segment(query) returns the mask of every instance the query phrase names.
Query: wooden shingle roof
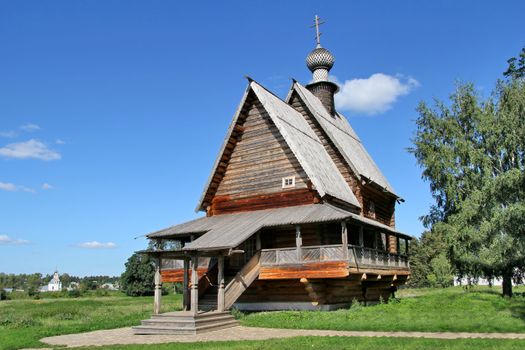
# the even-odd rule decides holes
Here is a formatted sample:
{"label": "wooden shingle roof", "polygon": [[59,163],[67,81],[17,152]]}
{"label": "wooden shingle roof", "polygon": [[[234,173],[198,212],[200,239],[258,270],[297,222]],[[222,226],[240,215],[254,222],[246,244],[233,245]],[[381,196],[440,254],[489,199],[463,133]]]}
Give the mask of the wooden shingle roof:
{"label": "wooden shingle roof", "polygon": [[249,93],[253,92],[264,108],[273,122],[312,183],[315,189],[321,197],[329,196],[359,208],[360,204],[349,186],[319,139],[302,115],[285,102],[254,81],[250,81],[244,96],[231,124],[225,141],[217,157],[215,164],[202,194],[197,210],[204,210],[204,203],[206,196],[210,190],[210,186],[220,163],[221,159]]}
{"label": "wooden shingle roof", "polygon": [[184,250],[215,250],[235,248],[262,228],[291,225],[349,220],[353,220],[369,225],[405,238],[412,238],[388,226],[356,214],[328,204],[311,204],[297,206],[231,214],[218,215],[209,217],[204,217],[148,234],[147,237],[152,239],[173,238],[190,234],[202,233],[204,234],[185,246]]}
{"label": "wooden shingle roof", "polygon": [[398,197],[390,184],[379,168],[366,150],[361,141],[345,117],[338,112],[334,117],[327,111],[320,100],[301,84],[294,82],[288,97],[288,103],[293,91],[297,93],[328,136],[332,141],[355,173],[375,183],[390,193]]}

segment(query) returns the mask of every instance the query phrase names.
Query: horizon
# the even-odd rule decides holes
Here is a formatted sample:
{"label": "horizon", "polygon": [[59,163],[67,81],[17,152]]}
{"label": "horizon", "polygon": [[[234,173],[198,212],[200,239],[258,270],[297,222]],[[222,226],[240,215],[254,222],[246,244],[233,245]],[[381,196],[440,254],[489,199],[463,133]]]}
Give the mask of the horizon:
{"label": "horizon", "polygon": [[[525,43],[518,30],[525,5],[515,0],[500,4],[444,1],[437,4],[412,1],[394,4],[384,1],[369,3],[319,4],[308,0],[299,7],[292,3],[207,3],[206,7],[190,4],[126,2],[126,7],[116,1],[80,3],[61,1],[49,5],[33,1],[0,5],[0,35],[6,52],[0,70],[0,97],[0,209],[0,273],[52,273],[56,269],[81,277],[97,275],[120,276],[130,255],[148,245],[143,235],[202,215],[194,210],[228,127],[246,87],[245,74],[252,77],[284,100],[294,76],[304,86],[312,77],[303,61],[315,45],[315,30],[309,27],[317,14],[326,22],[321,27],[321,44],[336,56],[331,78],[340,85],[336,107],[348,120],[396,192],[407,201],[396,206],[396,229],[417,237],[425,230],[418,217],[426,214],[433,202],[428,183],[424,182],[414,157],[407,152],[414,130],[419,100],[433,105],[434,98],[447,102],[457,81],[472,82],[483,96],[487,96],[506,68],[507,59],[518,54]],[[510,4],[517,10],[508,12]]]}

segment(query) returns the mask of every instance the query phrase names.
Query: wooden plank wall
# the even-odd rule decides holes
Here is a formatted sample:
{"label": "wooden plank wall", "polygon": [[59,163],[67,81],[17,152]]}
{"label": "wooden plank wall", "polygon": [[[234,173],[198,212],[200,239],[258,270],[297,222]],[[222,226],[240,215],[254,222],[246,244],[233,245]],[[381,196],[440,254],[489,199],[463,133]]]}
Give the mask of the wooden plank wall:
{"label": "wooden plank wall", "polygon": [[385,301],[390,298],[392,291],[391,286],[398,286],[406,283],[407,276],[402,276],[393,281],[391,277],[385,281],[378,280],[370,281],[361,281],[361,275],[355,275],[345,278],[307,279],[308,278],[281,280],[255,280],[237,301],[242,302],[310,302],[315,305],[347,303],[351,303],[355,299],[359,301],[379,301],[381,296]]}
{"label": "wooden plank wall", "polygon": [[[254,94],[251,91],[240,116],[237,128],[238,132],[232,141],[229,153],[222,163],[222,174],[218,183],[215,193],[207,196],[207,201],[212,205],[208,215],[212,215],[242,211],[303,204],[314,203],[315,197],[310,187],[309,181],[304,171],[265,110]],[[282,177],[295,176],[295,187],[288,189],[282,189]]]}

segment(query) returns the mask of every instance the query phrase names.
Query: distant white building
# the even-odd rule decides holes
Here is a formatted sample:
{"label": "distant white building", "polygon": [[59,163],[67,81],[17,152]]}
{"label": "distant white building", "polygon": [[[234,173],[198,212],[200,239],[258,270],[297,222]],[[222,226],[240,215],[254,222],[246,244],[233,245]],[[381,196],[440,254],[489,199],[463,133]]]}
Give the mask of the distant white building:
{"label": "distant white building", "polygon": [[[496,277],[490,279],[482,277],[475,278],[471,277],[465,277],[461,278],[456,276],[454,279],[454,286],[465,286],[469,285],[469,281],[471,285],[488,286],[490,285],[495,286],[502,286],[503,282],[502,278]],[[511,285],[515,286],[516,285],[513,280]]]}
{"label": "distant white building", "polygon": [[77,290],[80,288],[80,284],[78,282],[74,282],[74,281],[70,283],[69,287],[67,287],[67,289],[68,291]]}
{"label": "distant white building", "polygon": [[119,288],[118,284],[106,283],[103,284],[99,287],[102,289],[104,289],[114,291],[119,290]]}
{"label": "distant white building", "polygon": [[62,289],[62,284],[59,277],[58,271],[55,271],[53,276],[47,286],[42,286],[40,289],[41,292],[50,292],[61,291]]}

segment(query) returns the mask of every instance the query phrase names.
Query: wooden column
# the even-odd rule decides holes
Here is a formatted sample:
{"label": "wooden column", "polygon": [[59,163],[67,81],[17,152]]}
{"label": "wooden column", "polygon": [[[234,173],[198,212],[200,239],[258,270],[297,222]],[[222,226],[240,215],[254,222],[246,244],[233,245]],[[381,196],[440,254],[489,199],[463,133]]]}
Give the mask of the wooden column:
{"label": "wooden column", "polygon": [[341,235],[343,250],[343,255],[346,261],[347,260],[349,259],[348,242],[348,236],[347,225],[345,221],[342,221],[341,224]]}
{"label": "wooden column", "polygon": [[301,262],[302,260],[302,244],[301,229],[299,225],[297,225],[296,228],[296,240],[297,258],[298,262]]}
{"label": "wooden column", "polygon": [[191,312],[195,315],[199,314],[198,313],[198,274],[197,270],[198,264],[198,257],[194,255],[191,259],[191,268],[192,272],[191,277]]}
{"label": "wooden column", "polygon": [[189,260],[184,258],[183,282],[183,310],[187,312],[190,308],[189,287]]}
{"label": "wooden column", "polygon": [[225,289],[224,268],[224,255],[223,257],[222,255],[218,257],[218,279],[217,277],[218,283],[217,305],[217,311],[221,312],[224,311],[225,299]]}
{"label": "wooden column", "polygon": [[156,315],[160,314],[161,306],[162,285],[161,281],[160,264],[160,258],[159,261],[156,267],[154,278],[155,289],[154,290],[154,314]]}
{"label": "wooden column", "polygon": [[359,244],[362,248],[364,245],[364,229],[363,225],[360,225],[359,228]]}
{"label": "wooden column", "polygon": [[261,247],[261,242],[260,231],[256,233],[256,251],[260,251],[262,246]]}

